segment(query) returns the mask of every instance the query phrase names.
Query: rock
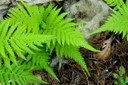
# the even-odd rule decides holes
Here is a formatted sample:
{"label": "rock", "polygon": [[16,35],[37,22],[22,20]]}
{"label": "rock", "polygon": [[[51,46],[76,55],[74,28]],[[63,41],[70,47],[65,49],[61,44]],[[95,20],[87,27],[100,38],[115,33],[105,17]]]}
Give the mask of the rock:
{"label": "rock", "polygon": [[[0,0],[0,20],[2,20],[4,15],[6,14],[9,9],[15,6],[16,6],[16,2],[22,1],[20,0]],[[62,0],[22,0],[28,3],[30,5],[38,4],[42,4],[52,1],[64,1]]]}
{"label": "rock", "polygon": [[[70,14],[66,17],[71,17],[75,18],[75,21],[78,22],[84,22],[87,24],[85,25],[79,25],[78,28],[82,33],[85,39],[89,39],[90,37],[89,38],[89,33],[90,33],[100,26],[101,26],[101,25],[106,19],[110,13],[110,12],[112,9],[101,0],[81,0],[77,1],[79,0],[74,0],[75,1],[71,2],[72,0],[67,0],[69,1],[65,1],[64,4],[64,10]],[[67,3],[70,2],[72,3]]]}
{"label": "rock", "polygon": [[0,0],[0,20],[4,19],[3,18],[3,17],[9,9],[10,0]]}
{"label": "rock", "polygon": [[[46,3],[52,1],[64,1],[62,0],[22,0],[24,1],[31,5],[36,4],[41,4]],[[16,0],[19,1],[21,0]]]}
{"label": "rock", "polygon": [[62,66],[62,64],[64,64],[68,63],[67,60],[66,60],[61,57],[57,57],[51,60],[53,61],[50,62],[50,66],[58,70],[60,70]]}

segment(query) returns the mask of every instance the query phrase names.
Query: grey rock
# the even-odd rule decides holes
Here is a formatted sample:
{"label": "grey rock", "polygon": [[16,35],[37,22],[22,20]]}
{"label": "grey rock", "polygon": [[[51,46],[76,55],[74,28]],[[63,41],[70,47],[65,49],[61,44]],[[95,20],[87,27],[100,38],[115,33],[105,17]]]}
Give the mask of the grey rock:
{"label": "grey rock", "polygon": [[7,4],[11,3],[10,2],[10,0],[0,0],[0,5]]}
{"label": "grey rock", "polygon": [[29,4],[31,5],[35,4],[39,4],[46,3],[52,1],[64,1],[62,0],[23,0],[25,1]]}
{"label": "grey rock", "polygon": [[[90,38],[89,33],[90,33],[100,26],[102,25],[100,23],[104,22],[110,13],[110,12],[112,9],[105,3],[101,0],[78,0],[80,1],[76,0],[76,4],[75,2],[74,4],[75,0],[74,2],[71,2],[73,0],[67,0],[69,1],[65,1],[64,7],[65,11],[66,11],[70,14],[66,17],[71,17],[75,18],[75,21],[78,22],[84,22],[87,24],[85,25],[79,25],[78,28],[82,33],[85,39],[89,39]],[[67,3],[70,1],[71,3]]]}
{"label": "grey rock", "polygon": [[[30,5],[38,4],[42,4],[52,1],[64,1],[62,0],[22,0],[28,3]],[[20,0],[15,0],[18,1],[22,1]]]}
{"label": "grey rock", "polygon": [[10,0],[0,0],[0,20],[4,19],[3,18],[3,15],[5,15],[9,8]]}
{"label": "grey rock", "polygon": [[52,60],[50,64],[50,66],[55,68],[59,70],[61,69],[62,65],[63,64],[69,63],[66,61],[68,60],[62,59],[64,58],[57,56],[59,57],[57,57],[53,59]]}
{"label": "grey rock", "polygon": [[[2,20],[4,15],[6,14],[8,10],[15,6],[16,6],[16,2],[22,1],[20,0],[0,0],[0,20]],[[22,0],[28,3],[30,5],[38,4],[42,4],[52,1],[64,1],[62,0]]]}

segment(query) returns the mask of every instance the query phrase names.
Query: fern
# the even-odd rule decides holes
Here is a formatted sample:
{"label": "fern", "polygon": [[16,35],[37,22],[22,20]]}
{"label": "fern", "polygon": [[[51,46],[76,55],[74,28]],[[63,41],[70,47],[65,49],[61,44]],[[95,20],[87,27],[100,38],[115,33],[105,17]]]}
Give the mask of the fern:
{"label": "fern", "polygon": [[[125,4],[123,0],[103,0],[106,1],[107,4],[109,4],[109,6],[114,6],[114,10],[118,10],[119,8],[120,7],[121,7]],[[126,5],[128,1],[128,0],[126,0]]]}
{"label": "fern", "polygon": [[[40,33],[42,32],[42,34],[46,34],[53,35],[57,38],[53,40],[52,39],[53,44],[57,42],[63,45],[66,43],[69,44],[67,45],[74,44],[76,46],[80,46],[85,47],[90,50],[94,51],[98,51],[97,50],[90,46],[84,39],[80,32],[75,28],[75,26],[79,25],[70,21],[74,21],[73,20],[72,18],[64,19],[64,18],[67,14],[68,13],[63,13],[59,15],[59,13],[61,9],[62,8],[57,9],[57,7],[53,8],[51,4],[45,9],[44,7],[40,6],[30,6],[25,3],[22,2],[23,6],[22,6],[18,4],[18,8],[14,8],[9,14],[8,12],[8,19],[12,19],[10,20],[13,21],[14,24],[18,22],[18,24],[22,25],[23,23],[27,28],[27,29],[29,32]],[[50,45],[49,43],[48,46]],[[80,41],[82,42],[79,42]]]}
{"label": "fern", "polygon": [[64,54],[66,58],[70,58],[74,60],[80,65],[82,66],[80,67],[84,67],[83,68],[87,73],[90,77],[89,70],[88,72],[87,67],[85,63],[84,59],[81,55],[78,49],[78,47],[70,46],[66,45],[64,46],[60,46],[58,43],[56,46],[56,52],[58,56],[63,56]]}
{"label": "fern", "polygon": [[122,34],[123,36],[122,37],[123,39],[126,35],[128,41],[128,26],[127,28],[128,18],[127,20],[128,16],[128,7],[125,5],[124,4],[122,8],[119,8],[119,11],[115,11],[113,12],[115,13],[110,16],[109,17],[104,25],[103,25],[92,33],[90,34],[93,34],[105,31],[109,31],[113,32],[117,34],[118,32],[118,34]]}
{"label": "fern", "polygon": [[[71,45],[81,47],[79,46],[84,47],[85,47],[90,50],[94,51],[98,51],[96,50],[87,44],[80,32],[80,31],[75,28],[75,27],[77,24],[70,21],[74,20],[70,18],[66,19],[62,19],[66,16],[67,13],[63,13],[60,15],[58,15],[60,11],[60,9],[57,9],[56,11],[56,7],[52,10],[52,9],[50,4],[48,8],[47,8],[45,13],[43,14],[45,15],[49,15],[45,18],[44,16],[43,21],[45,21],[45,25],[43,24],[42,23],[43,27],[42,25],[43,29],[43,34],[46,34],[53,35],[57,38],[53,40],[51,40],[51,43],[48,43],[47,46],[50,47],[54,46],[56,43],[60,43],[59,44],[64,46],[65,44],[70,46]],[[47,13],[47,9],[48,10],[50,10],[52,11],[48,11],[50,13]],[[85,46],[88,45],[87,47]]]}
{"label": "fern", "polygon": [[26,61],[23,63],[26,65],[31,67],[31,66],[36,68],[34,70],[44,69],[45,70],[50,74],[57,80],[59,81],[59,80],[56,76],[53,70],[49,65],[48,62],[50,58],[49,59],[49,54],[46,52],[44,48],[42,48],[42,50],[38,52],[37,52],[34,54],[28,55]]}
{"label": "fern", "polygon": [[[89,74],[89,73],[86,66],[85,62],[84,62],[82,57],[81,57],[78,49],[80,48],[78,47],[84,47],[88,49],[94,51],[98,51],[96,50],[85,41],[82,35],[79,30],[76,29],[77,24],[72,22],[73,19],[72,18],[64,19],[64,18],[67,14],[68,13],[63,13],[59,15],[59,13],[61,9],[62,8],[58,9],[56,7],[52,9],[51,5],[50,4],[46,10],[45,10],[44,14],[45,16],[43,18],[44,23],[42,25],[43,34],[53,35],[57,38],[48,42],[50,43],[47,43],[47,46],[50,50],[51,53],[55,48],[57,56],[64,56],[68,55],[67,57],[71,58],[77,62],[85,69],[88,74]],[[76,53],[74,54],[72,46],[76,48],[74,49],[77,49]],[[65,47],[68,47],[68,49],[63,48]],[[73,51],[69,51],[70,48]],[[68,52],[71,52],[69,56]],[[61,51],[62,52],[57,52],[57,51]],[[58,47],[59,45],[59,49]]]}
{"label": "fern", "polygon": [[[43,69],[47,71],[50,74],[57,80],[59,81],[51,67],[49,66],[48,61],[50,58],[48,54],[52,53],[55,49],[57,56],[61,56],[61,57],[65,56],[67,58],[71,58],[74,60],[85,69],[89,76],[89,74],[88,70],[83,58],[80,53],[79,50],[80,47],[84,47],[92,51],[99,52],[87,43],[84,39],[82,35],[79,30],[75,29],[78,24],[74,23],[72,18],[64,19],[64,18],[67,14],[68,13],[64,13],[60,14],[60,12],[61,8],[57,9],[57,7],[53,8],[51,4],[47,7],[32,5],[34,6],[30,6],[23,2],[20,2],[23,4],[18,4],[18,8],[14,8],[8,13],[8,17],[0,22],[0,43],[1,41],[0,48],[0,67],[1,65],[0,72],[1,70],[0,77],[0,82],[4,85],[4,84],[9,85],[8,81],[12,80],[12,85],[21,84],[19,85],[24,85],[30,82],[36,82],[34,81],[44,83],[33,76],[32,75],[32,71],[39,69]],[[28,71],[32,68],[30,67],[37,67],[30,72]],[[50,53],[46,52],[46,50],[50,50]],[[46,46],[46,49],[41,47]],[[22,63],[16,63],[20,61]],[[28,67],[27,69],[23,67]],[[7,70],[7,74],[5,73]],[[28,77],[25,76],[28,75]],[[20,77],[18,76],[21,75]]]}
{"label": "fern", "polygon": [[[2,84],[3,85],[10,85],[9,82],[10,80],[14,80],[12,82],[13,84],[11,85],[15,85],[14,81],[15,82],[16,82],[20,85],[25,85],[25,83],[29,83],[29,80],[34,82],[35,80],[39,80],[33,76],[32,77],[32,72],[31,74],[31,76],[29,72],[28,72],[23,69],[25,68],[20,68],[22,67],[17,64],[18,59],[17,61],[16,57],[17,58],[16,56],[20,57],[20,59],[26,60],[26,56],[23,56],[28,53],[30,54],[34,54],[36,50],[37,51],[38,51],[42,50],[37,47],[42,46],[41,42],[42,43],[46,43],[49,39],[53,38],[51,36],[39,34],[30,33],[26,32],[26,28],[17,24],[11,26],[10,20],[3,20],[0,25],[0,43],[1,41],[0,48],[1,49],[0,53],[1,57],[0,55],[1,62],[0,63],[1,64],[0,71],[1,69],[0,81]],[[11,62],[14,63],[16,68],[15,68],[11,65]],[[20,71],[24,71],[23,75],[19,73]],[[2,65],[2,60],[4,61],[4,65]],[[16,69],[16,71],[17,72],[13,73],[15,70]],[[7,67],[2,67],[5,65]],[[21,78],[20,79],[19,75],[21,76]],[[8,67],[9,69],[5,68]],[[25,76],[29,75],[28,76],[28,77]],[[13,75],[16,74],[18,75]],[[7,73],[8,72],[10,73]],[[41,80],[40,81],[41,83]],[[39,81],[36,81],[37,82]],[[23,76],[23,78],[22,77]]]}
{"label": "fern", "polygon": [[21,25],[16,24],[12,26],[11,25],[10,20],[4,20],[1,22],[0,29],[0,42],[1,42],[0,46],[1,52],[0,50],[1,57],[4,61],[5,65],[6,66],[11,69],[10,66],[10,61],[11,61],[16,64],[17,64],[16,57],[15,57],[16,55],[23,59],[25,59],[25,58],[24,54],[27,53],[33,54],[34,52],[31,50],[38,50],[38,48],[34,45],[38,45],[49,40],[50,35],[49,37],[48,35],[46,36],[47,35],[35,34],[26,32],[26,28],[23,26],[19,26]]}
{"label": "fern", "polygon": [[[14,77],[18,79],[17,80],[13,82],[14,83],[11,85],[15,85],[15,83],[14,82],[18,82],[19,85],[21,83],[23,85],[25,84],[23,83],[28,83],[27,77],[22,79],[15,75],[12,75],[15,73],[5,74],[6,70],[9,72],[14,71],[14,69],[11,65],[11,62],[16,65],[16,69],[18,69],[20,67],[17,63],[17,61],[18,61],[16,56],[21,57],[18,59],[22,60],[20,59],[26,60],[26,58],[25,54],[35,54],[36,51],[40,51],[42,49],[39,49],[40,45],[41,47],[43,46],[42,43],[46,43],[49,40],[53,38],[52,36],[40,34],[41,33],[32,32],[35,30],[28,29],[31,27],[29,27],[21,21],[23,21],[22,19],[18,21],[15,22],[15,19],[10,17],[8,17],[0,22],[0,43],[1,41],[0,48],[0,65],[1,65],[0,70],[3,71],[3,74],[0,76],[1,78],[2,79],[2,77],[5,77],[5,79],[0,81],[2,84],[3,85],[4,85],[4,81],[6,85],[8,85],[10,84],[6,82],[10,80]],[[33,82],[35,81],[32,79],[34,79],[38,80],[33,76],[31,76],[29,72],[28,76],[30,75],[30,79],[32,83]],[[24,68],[20,68],[22,69],[16,71],[18,72],[16,73],[20,72],[20,70],[24,70]],[[27,75],[22,75],[24,76],[28,75],[27,74],[27,69],[24,73]],[[3,66],[5,65],[7,68],[4,69]],[[11,77],[7,78],[6,77],[10,76]],[[33,22],[32,26],[34,24]],[[2,63],[4,62],[4,64]],[[4,76],[2,75],[6,75]],[[19,82],[18,80],[19,78]],[[2,61],[3,59],[3,62]],[[8,68],[10,69],[7,69]]]}
{"label": "fern", "polygon": [[[73,19],[69,18],[68,19],[64,19],[64,17],[68,14],[66,13],[59,14],[60,10],[61,10],[61,8],[57,9],[57,7],[55,7],[53,8],[51,4],[45,9],[44,7],[40,7],[32,6],[32,8],[30,8],[27,4],[23,3],[23,7],[19,5],[20,9],[16,8],[18,9],[14,12],[14,15],[13,12],[10,12],[9,16],[13,19],[15,23],[19,20],[17,19],[20,18],[24,15],[25,12],[26,16],[36,16],[33,14],[39,15],[39,19],[40,18],[42,19],[41,23],[38,23],[38,27],[36,29],[40,29],[42,35],[43,34],[48,35],[52,35],[56,37],[56,38],[52,40],[47,43],[46,43],[48,48],[49,48],[51,52],[56,48],[56,43],[58,43],[61,45],[59,46],[68,45],[70,46],[71,45],[75,46],[79,48],[80,47],[84,47],[90,50],[95,51],[99,51],[95,49],[86,42],[81,34],[75,27],[76,25],[77,27],[77,24],[72,22]],[[30,20],[29,19],[31,20],[32,17],[25,17],[25,21],[26,19]],[[34,7],[35,8],[34,11],[35,9],[34,13],[31,14],[31,9],[32,11]],[[28,28],[29,26],[29,24],[25,22],[25,24]],[[17,15],[19,16],[17,18],[15,14],[19,14],[18,13],[21,15]],[[38,18],[37,19],[37,20],[34,20],[34,17],[33,20],[34,21],[38,21]],[[22,11],[20,10],[25,10],[28,12]],[[35,28],[33,28],[30,30],[34,30]],[[21,22],[23,24],[24,24],[22,20]],[[87,67],[86,70],[87,72]],[[17,13],[15,12],[19,12]],[[42,17],[41,15],[42,13]],[[81,60],[80,62],[82,62]],[[23,18],[24,20],[24,17]],[[40,22],[40,19],[39,20]],[[42,28],[39,28],[40,27]]]}
{"label": "fern", "polygon": [[30,67],[29,69],[27,65],[27,68],[25,65],[21,65],[17,66],[13,64],[12,66],[11,64],[11,68],[14,70],[9,70],[8,68],[4,67],[3,66],[1,70],[0,68],[0,83],[2,83],[2,85],[25,85],[29,83],[36,82],[47,84],[47,83],[41,80],[36,78],[32,73],[30,69]]}
{"label": "fern", "polygon": [[64,19],[64,18],[67,14],[68,13],[63,13],[59,15],[59,13],[61,9],[60,7],[60,9],[56,9],[56,7],[52,9],[51,5],[50,4],[44,13],[45,17],[44,15],[43,20],[44,21],[46,22],[42,23],[43,34],[46,34],[53,35],[57,38],[53,40],[50,41],[52,42],[47,43],[47,45],[50,49],[51,53],[53,49],[54,48],[56,47],[55,44],[58,43],[63,46],[65,45],[69,45],[69,46],[71,45],[79,47],[84,47],[90,50],[97,52],[98,50],[95,49],[86,42],[78,29],[75,28],[75,26],[79,25],[75,23],[74,23],[72,18]]}
{"label": "fern", "polygon": [[44,8],[45,7],[37,6],[33,5],[35,6],[30,6],[23,2],[22,1],[22,5],[21,6],[19,3],[17,8],[13,8],[8,14],[8,16],[10,17],[6,18],[11,20],[13,24],[17,23],[21,25],[23,25],[27,27],[28,32],[38,33],[39,31],[39,26],[42,21],[42,18],[44,15],[43,16]]}

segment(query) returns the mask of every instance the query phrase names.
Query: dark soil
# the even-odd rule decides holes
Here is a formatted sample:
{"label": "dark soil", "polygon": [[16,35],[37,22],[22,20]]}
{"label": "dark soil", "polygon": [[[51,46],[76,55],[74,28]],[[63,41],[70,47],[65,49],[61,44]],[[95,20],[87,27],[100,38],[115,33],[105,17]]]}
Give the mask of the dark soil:
{"label": "dark soil", "polygon": [[[103,60],[99,60],[94,57],[96,54],[96,53],[89,51],[84,48],[80,48],[80,51],[82,55],[85,59],[85,61],[87,65],[91,75],[91,77],[88,77],[85,71],[77,64],[72,60],[69,59],[67,64],[62,65],[61,69],[59,70],[54,69],[57,75],[60,80],[60,82],[58,82],[55,80],[45,72],[41,71],[37,72],[41,75],[42,79],[50,83],[47,85],[114,85],[114,82],[113,73],[117,72],[117,70],[120,66],[124,66],[126,69],[126,71],[128,71],[127,66],[128,68],[128,55],[127,51],[128,46],[128,42],[122,42],[122,41],[120,37],[121,36],[115,35],[115,39],[112,43],[112,47],[111,54],[107,59]],[[98,49],[101,49],[102,43],[104,41],[110,37],[111,35],[111,33],[105,32],[106,33],[101,33],[96,35],[89,41],[91,45]],[[117,42],[118,40],[118,44]],[[120,41],[120,45],[119,43]]]}

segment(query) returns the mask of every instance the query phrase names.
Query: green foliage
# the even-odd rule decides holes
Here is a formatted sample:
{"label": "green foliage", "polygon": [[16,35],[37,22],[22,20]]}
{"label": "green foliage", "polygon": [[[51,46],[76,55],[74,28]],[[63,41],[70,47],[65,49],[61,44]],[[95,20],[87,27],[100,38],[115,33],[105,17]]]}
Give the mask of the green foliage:
{"label": "green foliage", "polygon": [[77,24],[73,22],[72,23],[73,19],[69,18],[68,19],[64,19],[64,17],[68,14],[66,13],[60,13],[61,8],[57,9],[57,7],[53,8],[51,4],[47,7],[32,5],[34,6],[30,6],[23,2],[20,2],[23,4],[18,4],[18,8],[14,8],[8,13],[8,17],[1,21],[0,22],[0,50],[0,82],[4,85],[9,85],[9,81],[11,81],[11,84],[14,85],[18,84],[19,85],[24,85],[31,82],[38,82],[43,83],[47,83],[41,80],[40,80],[32,75],[32,72],[36,70],[43,69],[53,76],[55,79],[59,81],[59,80],[56,76],[53,70],[49,65],[48,63],[50,58],[49,55],[54,51],[56,52],[57,56],[65,57],[67,58],[71,58],[77,62],[78,64],[82,66],[89,76],[89,73],[86,65],[83,58],[80,53],[79,50],[80,47],[84,47],[92,51],[98,52],[99,51],[95,49],[86,42],[79,31],[79,30],[76,29]]}
{"label": "green foliage", "polygon": [[[108,5],[114,7],[114,10],[118,10],[119,8],[120,7],[121,7],[125,4],[123,0],[104,0]],[[128,1],[128,0],[126,0],[126,5]]]}
{"label": "green foliage", "polygon": [[27,53],[32,54],[35,52],[32,52],[37,50],[39,49],[35,46],[47,41],[48,40],[50,40],[50,36],[41,34],[36,34],[27,32],[26,29],[27,31],[26,27],[16,24],[15,25],[11,25],[11,21],[9,20],[4,20],[1,22],[0,29],[0,42],[1,42],[0,46],[1,52],[0,50],[1,58],[3,59],[5,66],[11,69],[10,65],[10,61],[11,61],[16,64],[17,64],[16,56],[18,56],[23,59],[26,59],[24,55],[25,54]]}
{"label": "green foliage", "polygon": [[12,63],[11,68],[14,70],[8,70],[8,68],[3,66],[1,70],[0,68],[0,81],[2,84],[3,85],[25,85],[29,83],[35,82],[39,82],[42,83],[47,84],[47,83],[43,81],[36,78],[32,73],[30,69],[32,67],[29,68],[28,66],[24,65],[19,65],[17,66],[13,64]]}
{"label": "green foliage", "polygon": [[11,20],[12,23],[14,24],[18,23],[20,25],[25,25],[23,26],[27,27],[27,31],[30,32],[35,33],[39,33],[39,25],[43,22],[42,19],[43,15],[44,17],[43,13],[44,11],[44,7],[33,5],[35,6],[30,6],[25,3],[22,3],[22,5],[20,4],[19,3],[17,8],[14,8],[11,10],[10,11],[8,14],[9,17],[6,19]]}
{"label": "green foliage", "polygon": [[113,75],[115,79],[114,82],[115,85],[124,85],[128,84],[128,77],[126,76],[126,72],[124,67],[122,66],[120,66],[119,69],[118,73],[114,73]]}
{"label": "green foliage", "polygon": [[66,46],[60,46],[59,43],[56,47],[56,51],[57,55],[61,55],[59,56],[65,55],[66,58],[70,58],[74,60],[80,65],[84,68],[82,69],[85,69],[87,71],[88,75],[90,75],[87,69],[87,67],[84,60],[79,51],[77,47],[72,46],[68,46],[64,45]]}
{"label": "green foliage", "polygon": [[110,15],[112,16],[109,16],[105,24],[103,25],[99,28],[90,34],[93,34],[106,31],[110,31],[115,33],[115,34],[119,33],[117,34],[122,34],[123,35],[122,38],[127,37],[127,41],[128,39],[128,26],[127,25],[128,21],[127,17],[128,19],[128,6],[124,5],[120,8],[120,6],[118,11],[113,11],[114,13]]}
{"label": "green foliage", "polygon": [[44,69],[45,70],[50,74],[57,80],[59,81],[59,80],[56,76],[53,70],[49,65],[48,62],[50,58],[48,52],[47,53],[45,49],[40,50],[42,51],[36,52],[34,54],[28,55],[26,61],[25,60],[24,64],[30,67],[34,67],[34,70]]}

